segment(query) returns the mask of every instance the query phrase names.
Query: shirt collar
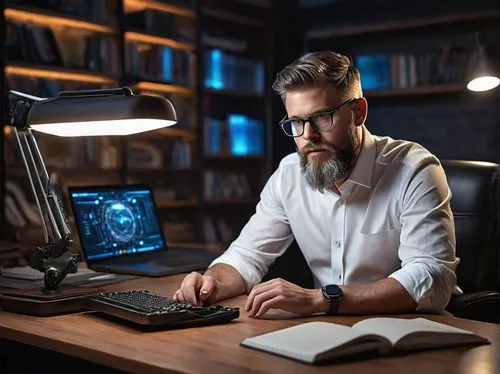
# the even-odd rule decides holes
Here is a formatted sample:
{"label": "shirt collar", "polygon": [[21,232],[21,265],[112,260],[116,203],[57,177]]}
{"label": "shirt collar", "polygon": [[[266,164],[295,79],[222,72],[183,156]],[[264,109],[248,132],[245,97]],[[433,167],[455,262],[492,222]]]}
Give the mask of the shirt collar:
{"label": "shirt collar", "polygon": [[376,155],[376,145],[373,136],[363,124],[363,142],[359,156],[353,169],[349,176],[348,181],[371,189],[371,183],[373,167],[375,161]]}

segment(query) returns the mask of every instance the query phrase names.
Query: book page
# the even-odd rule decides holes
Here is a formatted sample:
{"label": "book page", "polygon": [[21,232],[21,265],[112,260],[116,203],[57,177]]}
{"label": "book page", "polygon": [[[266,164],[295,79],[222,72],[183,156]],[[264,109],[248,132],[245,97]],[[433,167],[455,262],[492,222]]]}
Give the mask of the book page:
{"label": "book page", "polygon": [[470,331],[450,326],[423,318],[416,318],[412,319],[383,317],[381,318],[370,318],[359,322],[353,325],[353,329],[364,331],[368,333],[378,334],[384,336],[395,346],[402,349],[413,349],[428,348],[478,342],[486,342],[487,340],[477,335]]}
{"label": "book page", "polygon": [[376,349],[382,347],[390,347],[389,343],[384,337],[368,334],[361,330],[355,330],[347,326],[326,322],[309,322],[269,333],[245,339],[241,345],[288,357],[304,362],[313,363],[355,352],[363,352]]}

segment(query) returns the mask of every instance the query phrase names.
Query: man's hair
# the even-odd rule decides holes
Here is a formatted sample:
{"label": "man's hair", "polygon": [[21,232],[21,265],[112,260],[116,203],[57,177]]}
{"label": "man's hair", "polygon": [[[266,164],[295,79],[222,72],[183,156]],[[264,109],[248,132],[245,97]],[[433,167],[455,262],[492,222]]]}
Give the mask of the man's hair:
{"label": "man's hair", "polygon": [[286,97],[286,93],[293,90],[301,88],[317,86],[325,84],[332,84],[340,93],[344,97],[362,97],[362,92],[359,71],[349,56],[331,51],[321,51],[306,54],[297,59],[280,71],[277,75],[272,87],[281,97],[284,103]]}

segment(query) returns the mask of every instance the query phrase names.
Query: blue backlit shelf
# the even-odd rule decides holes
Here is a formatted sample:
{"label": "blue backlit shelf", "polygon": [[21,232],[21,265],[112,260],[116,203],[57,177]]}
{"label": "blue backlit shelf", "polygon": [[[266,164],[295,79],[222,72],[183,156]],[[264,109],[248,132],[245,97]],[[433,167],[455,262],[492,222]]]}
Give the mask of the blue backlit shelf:
{"label": "blue backlit shelf", "polygon": [[218,153],[216,154],[206,154],[204,155],[205,159],[210,160],[210,159],[217,160],[254,160],[259,161],[257,160],[261,160],[266,156],[260,155],[236,155],[229,153]]}

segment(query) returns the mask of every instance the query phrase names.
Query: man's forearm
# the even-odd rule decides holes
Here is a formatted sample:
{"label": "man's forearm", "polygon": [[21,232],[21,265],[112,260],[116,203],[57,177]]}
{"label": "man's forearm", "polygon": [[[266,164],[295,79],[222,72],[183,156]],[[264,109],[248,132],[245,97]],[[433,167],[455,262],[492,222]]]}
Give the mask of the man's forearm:
{"label": "man's forearm", "polygon": [[[360,285],[340,285],[344,295],[338,310],[338,314],[382,314],[411,312],[416,309],[417,304],[401,284],[396,280],[392,278],[387,278],[373,283]],[[311,296],[312,307],[315,312],[328,312],[329,306],[320,289],[311,290]]]}
{"label": "man's forearm", "polygon": [[370,284],[362,285],[344,285],[340,286],[344,294],[344,298],[340,305],[339,310],[339,314],[368,314],[401,313],[414,311],[417,305],[413,299],[401,284],[393,278],[388,278]]}
{"label": "man's forearm", "polygon": [[212,276],[215,280],[217,284],[217,293],[214,298],[216,301],[233,297],[238,296],[246,292],[246,286],[244,281],[240,274],[232,267],[226,264],[218,263],[213,266],[206,271],[204,275]]}

